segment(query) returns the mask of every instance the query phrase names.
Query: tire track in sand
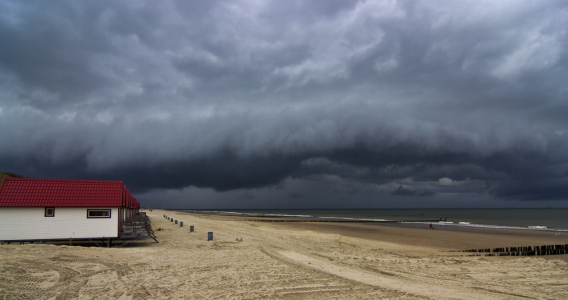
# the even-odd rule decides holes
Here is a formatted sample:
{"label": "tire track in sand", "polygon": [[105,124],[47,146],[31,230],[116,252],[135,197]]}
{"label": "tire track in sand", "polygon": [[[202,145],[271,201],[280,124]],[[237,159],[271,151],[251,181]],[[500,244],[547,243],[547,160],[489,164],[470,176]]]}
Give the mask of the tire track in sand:
{"label": "tire track in sand", "polygon": [[272,254],[278,256],[290,262],[350,280],[373,286],[390,289],[411,294],[435,298],[439,298],[442,295],[446,295],[451,299],[502,299],[503,295],[479,292],[479,290],[462,287],[458,289],[447,285],[442,285],[438,284],[434,285],[420,282],[411,278],[401,278],[398,276],[388,276],[377,273],[355,269],[331,263],[327,261],[312,257],[292,251],[286,250],[269,251]]}

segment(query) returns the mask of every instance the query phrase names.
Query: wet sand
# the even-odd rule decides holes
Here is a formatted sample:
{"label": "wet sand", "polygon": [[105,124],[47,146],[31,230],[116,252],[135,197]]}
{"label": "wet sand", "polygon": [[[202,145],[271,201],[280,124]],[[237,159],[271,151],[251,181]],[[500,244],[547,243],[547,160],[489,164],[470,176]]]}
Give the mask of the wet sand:
{"label": "wet sand", "polygon": [[[568,233],[562,233],[547,231],[496,229],[479,228],[448,226],[439,226],[435,224],[433,230],[429,228],[429,224],[405,224],[397,223],[393,224],[339,223],[285,223],[285,227],[329,233],[335,233],[345,236],[396,243],[402,245],[431,247],[441,250],[461,250],[485,248],[550,245],[555,244],[566,244],[568,240]],[[562,255],[554,258],[561,259],[567,259],[568,255]]]}
{"label": "wet sand", "polygon": [[[150,240],[138,241],[119,248],[107,248],[38,244],[0,246],[0,298],[47,299],[416,299],[568,299],[568,264],[565,255],[538,257],[471,257],[466,253],[444,251],[462,249],[568,243],[566,234],[520,230],[477,229],[470,231],[445,229],[411,228],[407,226],[348,223],[276,223],[233,221],[227,217],[199,215],[175,211],[154,210],[148,213],[155,228],[160,243]],[[185,223],[183,228],[162,218],[163,213]],[[207,241],[208,231],[214,232],[214,241]],[[189,233],[189,225],[195,225],[195,233]]]}

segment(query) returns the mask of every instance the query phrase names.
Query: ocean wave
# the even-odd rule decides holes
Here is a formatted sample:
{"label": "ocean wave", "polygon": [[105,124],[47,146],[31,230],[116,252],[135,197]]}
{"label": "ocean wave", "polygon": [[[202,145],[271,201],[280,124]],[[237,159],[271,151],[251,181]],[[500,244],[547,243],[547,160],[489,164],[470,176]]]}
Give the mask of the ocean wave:
{"label": "ocean wave", "polygon": [[268,217],[266,216],[275,217],[297,217],[310,218],[314,216],[309,215],[302,215],[282,214],[272,214],[252,213],[237,212],[225,211],[221,211],[222,213],[238,215],[250,216],[263,217]]}
{"label": "ocean wave", "polygon": [[[509,226],[501,225],[479,224],[464,221],[456,222],[456,223],[448,221],[398,221],[401,223],[428,224],[432,223],[441,226],[458,226],[480,228],[509,229],[532,230],[562,232],[568,232],[568,228],[549,228],[546,226],[536,225],[526,226]],[[333,216],[324,216],[310,215],[292,214],[254,213],[227,211],[205,211],[203,212],[223,213],[237,215],[256,217],[284,217],[307,218],[329,219],[361,221],[366,222],[384,222],[395,221],[393,220],[386,219],[364,218],[345,217]]]}
{"label": "ocean wave", "polygon": [[374,221],[379,222],[390,221],[392,220],[380,219],[368,219],[358,218],[340,217],[319,217],[317,218],[324,219],[332,219],[349,220],[366,221]]}
{"label": "ocean wave", "polygon": [[308,215],[295,215],[279,214],[264,214],[264,216],[269,216],[286,217],[298,217],[311,218],[314,216]]}
{"label": "ocean wave", "polygon": [[472,224],[469,222],[461,222],[457,223],[440,221],[441,222],[400,222],[403,223],[407,223],[430,224],[435,224],[445,226],[458,226],[469,227],[482,228],[505,229],[509,229],[532,230],[547,231],[564,232],[568,232],[568,229],[560,228],[549,228],[545,226],[530,226],[526,227],[514,226],[494,225],[480,224]]}

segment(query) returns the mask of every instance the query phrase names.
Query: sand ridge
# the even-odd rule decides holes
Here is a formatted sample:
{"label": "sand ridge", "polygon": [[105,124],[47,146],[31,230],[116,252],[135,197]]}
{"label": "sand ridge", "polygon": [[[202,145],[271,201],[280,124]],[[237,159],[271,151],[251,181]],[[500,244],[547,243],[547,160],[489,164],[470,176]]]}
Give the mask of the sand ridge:
{"label": "sand ridge", "polygon": [[[468,299],[568,299],[568,266],[565,260],[532,257],[467,257],[460,253],[441,252],[438,248],[417,245],[410,247],[404,244],[327,232],[314,231],[287,226],[274,226],[253,222],[224,221],[204,216],[174,211],[155,210],[148,213],[156,230],[160,243],[147,240],[116,248],[81,247],[64,245],[0,245],[0,297],[27,299]],[[165,220],[163,213],[184,222],[184,228]],[[208,231],[214,232],[214,241],[207,241]],[[195,233],[189,233],[189,225],[195,225]],[[384,229],[380,233],[386,236],[390,229]]]}

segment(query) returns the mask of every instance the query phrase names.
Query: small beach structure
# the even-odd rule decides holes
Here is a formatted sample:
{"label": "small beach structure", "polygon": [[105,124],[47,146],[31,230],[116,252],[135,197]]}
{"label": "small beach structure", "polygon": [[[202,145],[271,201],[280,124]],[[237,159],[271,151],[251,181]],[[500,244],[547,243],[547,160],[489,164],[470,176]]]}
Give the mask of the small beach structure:
{"label": "small beach structure", "polygon": [[[130,193],[121,181],[50,179],[7,178],[0,188],[0,241],[7,242],[70,240],[100,240],[107,241],[107,246],[115,239],[149,237],[144,227],[145,222],[141,222],[140,204]],[[135,218],[137,227],[142,227],[136,232],[124,228],[131,228]],[[149,221],[143,212],[143,218]]]}

